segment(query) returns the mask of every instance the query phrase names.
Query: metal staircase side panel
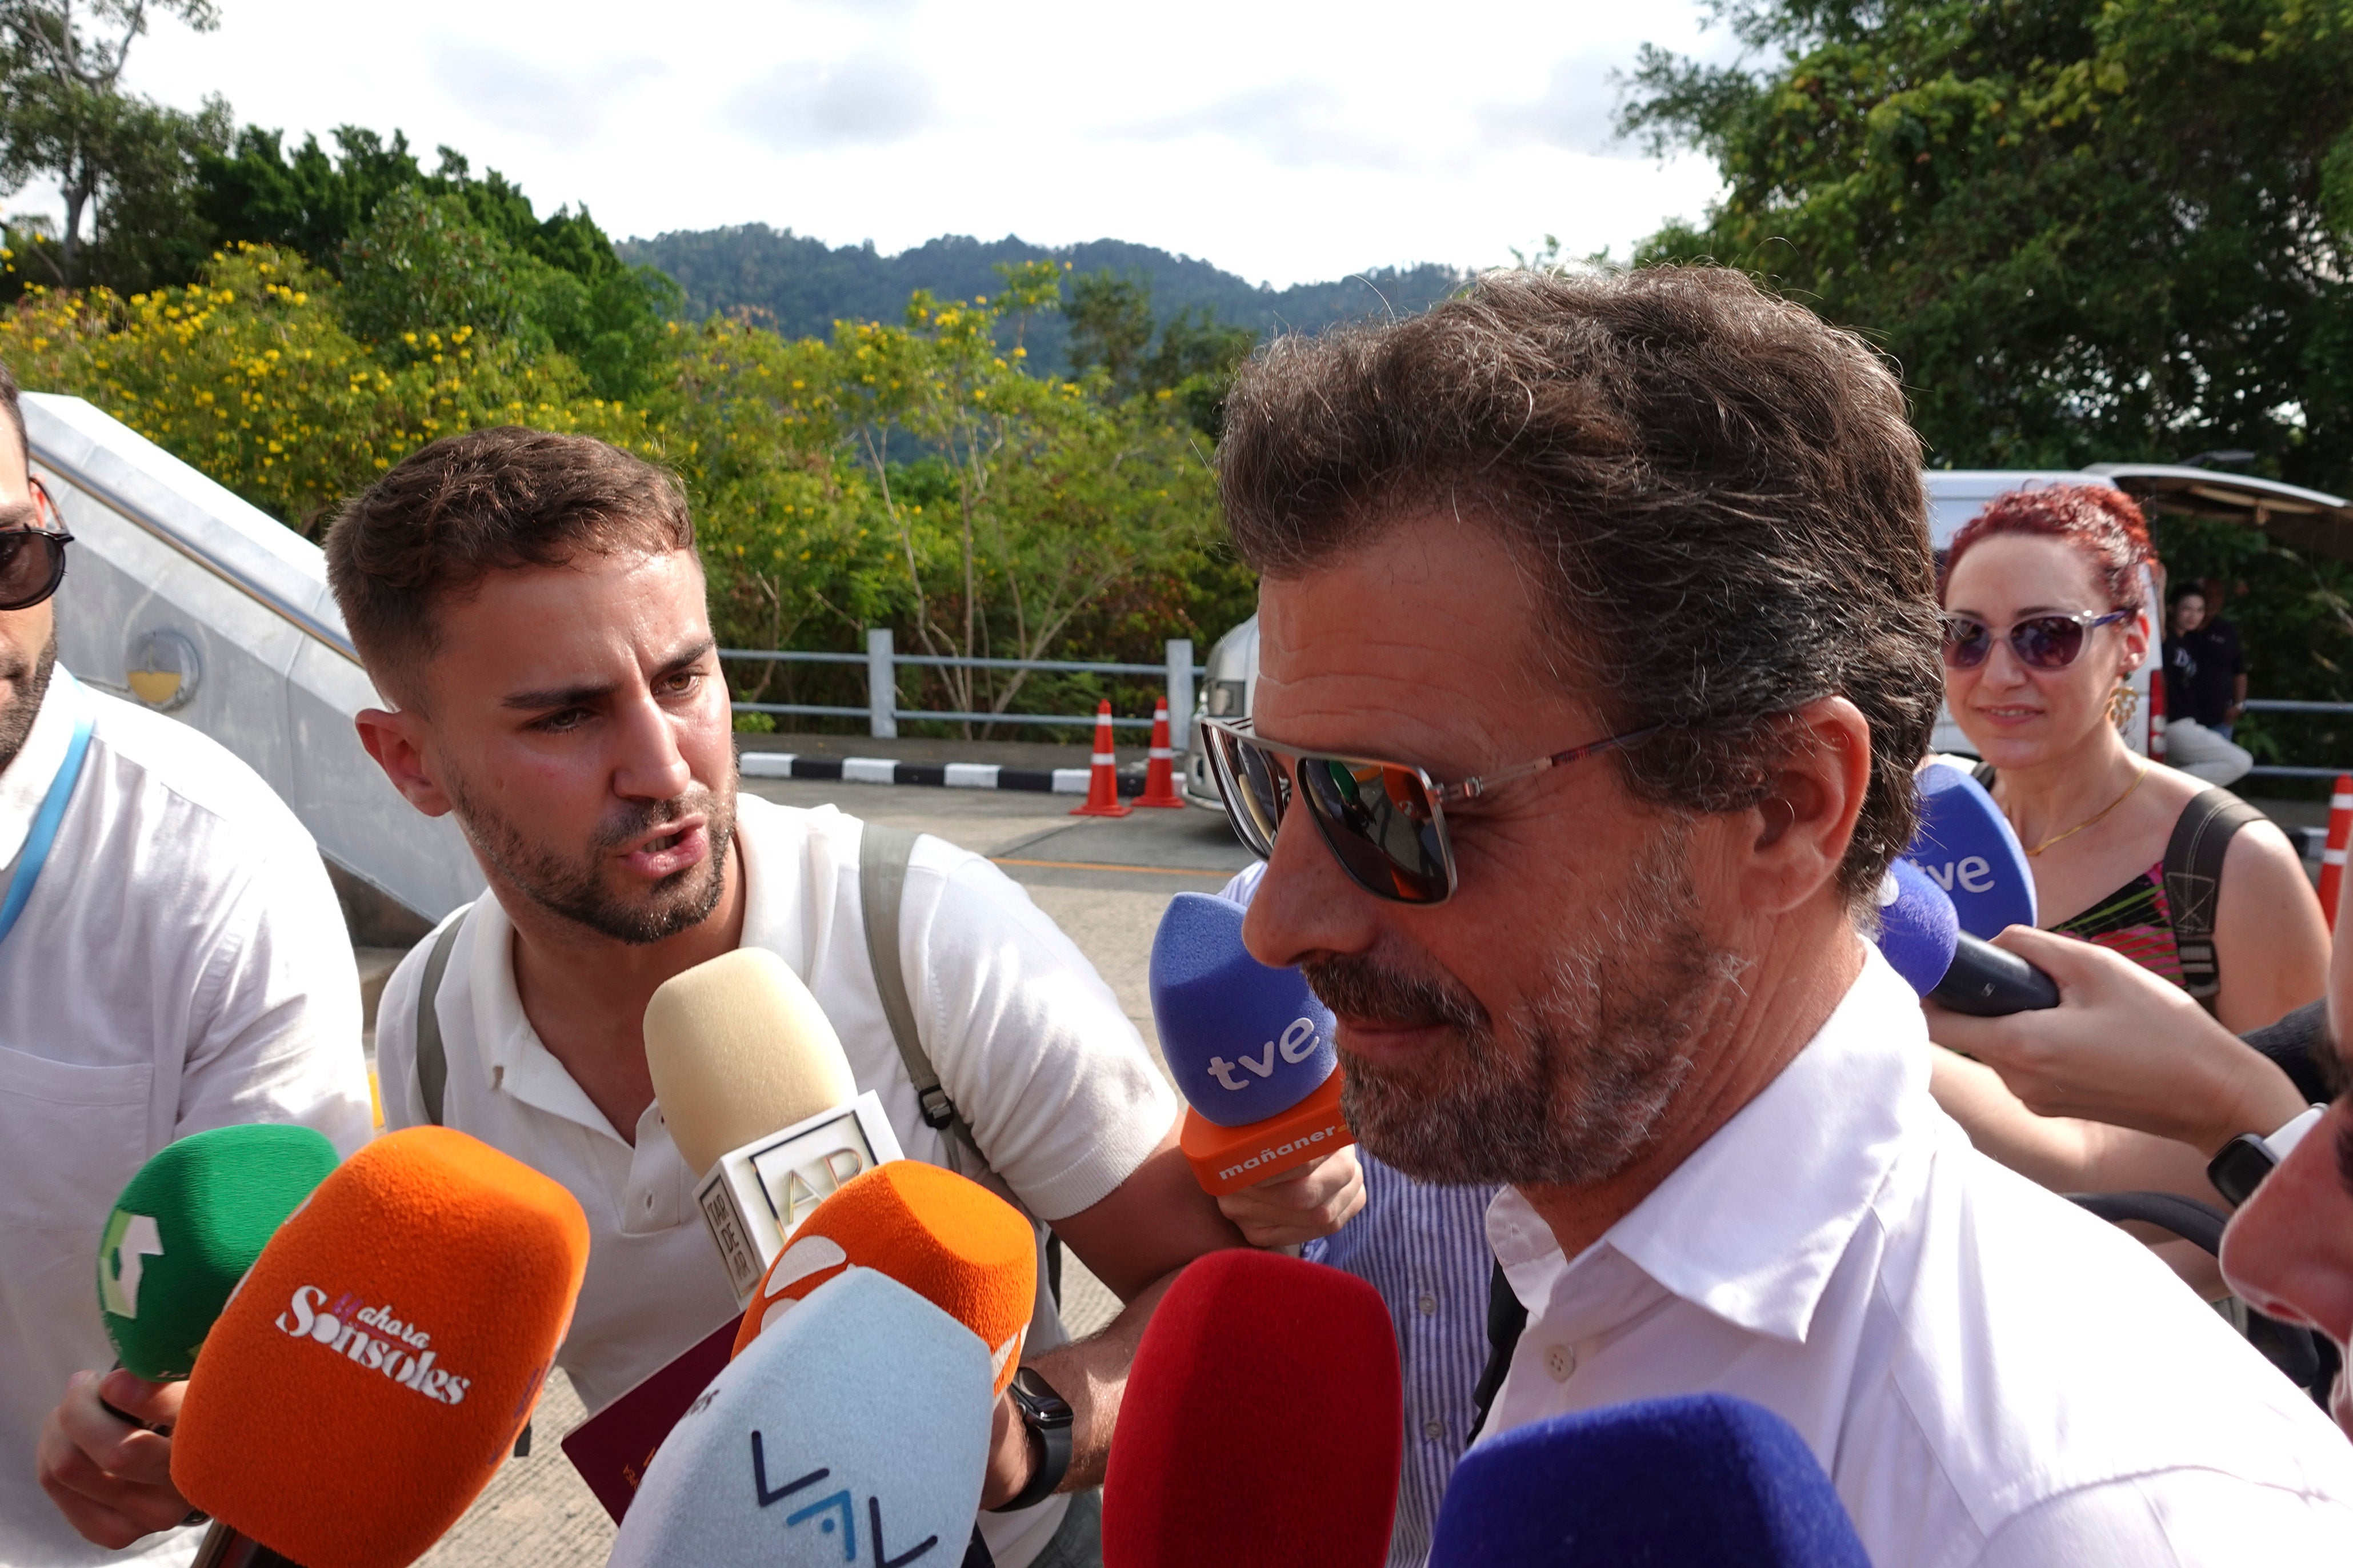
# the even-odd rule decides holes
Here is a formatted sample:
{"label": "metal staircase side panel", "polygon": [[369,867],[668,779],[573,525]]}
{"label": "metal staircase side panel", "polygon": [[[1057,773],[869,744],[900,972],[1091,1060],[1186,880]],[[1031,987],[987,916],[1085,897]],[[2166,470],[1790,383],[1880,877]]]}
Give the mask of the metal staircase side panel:
{"label": "metal staircase side panel", "polygon": [[175,633],[195,654],[195,677],[173,716],[204,731],[257,770],[296,812],[331,860],[417,913],[435,920],[481,890],[481,876],[454,820],[425,818],[403,801],[357,741],[352,716],[381,701],[356,658],[326,584],[321,550],[201,473],[81,399],[28,393],[22,401],[33,462],[75,536],[67,581],[57,600],[60,660],[88,682],[136,701],[128,683],[133,655],[150,632]]}

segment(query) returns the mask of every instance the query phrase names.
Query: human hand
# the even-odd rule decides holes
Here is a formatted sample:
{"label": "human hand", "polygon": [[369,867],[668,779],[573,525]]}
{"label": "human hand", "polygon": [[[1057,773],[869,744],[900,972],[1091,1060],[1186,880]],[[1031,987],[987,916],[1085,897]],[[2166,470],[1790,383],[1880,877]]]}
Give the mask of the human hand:
{"label": "human hand", "polygon": [[2284,1072],[2206,1014],[2185,991],[2116,953],[2074,939],[2014,924],[1994,942],[2049,974],[2061,993],[2058,1007],[1994,1017],[1968,1016],[1924,1002],[1932,1039],[1992,1067],[2020,1100],[2039,1115],[2076,1117],[2122,1126],[2187,1142],[2211,1154],[2240,1133],[2269,1131],[2298,1113],[2304,1103]]}
{"label": "human hand", "polygon": [[[185,1383],[151,1384],[120,1368],[107,1374],[80,1371],[70,1380],[63,1401],[45,1418],[37,1446],[37,1471],[43,1489],[79,1534],[98,1545],[120,1551],[149,1534],[187,1523],[192,1506],[170,1483],[171,1427],[177,1421]],[[161,1432],[130,1425],[105,1408],[110,1405]]]}
{"label": "human hand", "polygon": [[1220,1211],[1253,1247],[1267,1248],[1297,1245],[1334,1233],[1359,1210],[1365,1203],[1363,1173],[1353,1145],[1345,1145],[1314,1161],[1217,1199]]}

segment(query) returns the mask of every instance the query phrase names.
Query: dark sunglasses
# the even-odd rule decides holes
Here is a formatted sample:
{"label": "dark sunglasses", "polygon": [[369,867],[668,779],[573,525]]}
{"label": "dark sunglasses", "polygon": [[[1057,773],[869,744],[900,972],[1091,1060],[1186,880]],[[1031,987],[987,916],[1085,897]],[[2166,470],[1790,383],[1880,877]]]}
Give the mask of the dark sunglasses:
{"label": "dark sunglasses", "polygon": [[[2021,664],[2031,668],[2052,670],[2073,665],[2083,650],[2088,633],[2093,629],[2128,619],[2137,613],[2129,608],[2105,613],[2049,614],[2023,618],[2009,627],[2006,639]],[[1975,617],[1949,613],[1944,616],[1943,658],[1949,668],[1972,669],[1981,666],[1989,656],[1996,638],[1992,628]]]}
{"label": "dark sunglasses", "polygon": [[73,539],[65,530],[52,500],[37,478],[28,480],[36,521],[46,521],[46,528],[23,527],[0,531],[0,612],[23,610],[37,605],[53,595],[64,580],[67,546]]}
{"label": "dark sunglasses", "polygon": [[1423,906],[1442,902],[1457,889],[1456,863],[1444,816],[1444,806],[1478,799],[1497,787],[1613,748],[1638,743],[1663,726],[1650,726],[1458,783],[1441,784],[1418,766],[1314,752],[1258,738],[1250,732],[1250,721],[1202,720],[1200,725],[1212,773],[1229,819],[1245,844],[1262,858],[1271,855],[1295,783],[1322,837],[1351,879],[1376,897]]}

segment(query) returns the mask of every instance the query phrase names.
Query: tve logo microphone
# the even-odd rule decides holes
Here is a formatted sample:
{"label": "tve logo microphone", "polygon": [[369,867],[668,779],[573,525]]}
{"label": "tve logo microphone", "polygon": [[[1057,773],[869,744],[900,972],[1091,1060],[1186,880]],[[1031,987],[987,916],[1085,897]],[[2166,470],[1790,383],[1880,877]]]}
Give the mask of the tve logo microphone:
{"label": "tve logo microphone", "polygon": [[1183,1097],[1201,1117],[1223,1128],[1254,1126],[1298,1106],[1327,1080],[1336,1065],[1333,1016],[1314,995],[1296,969],[1275,969],[1257,963],[1241,944],[1242,908],[1207,895],[1186,892],[1173,898],[1155,933],[1149,969],[1149,990],[1164,1057]]}
{"label": "tve logo microphone", "polygon": [[1938,760],[1919,769],[1920,827],[1903,855],[1952,900],[1960,930],[1989,940],[2010,924],[2037,924],[2035,889],[2031,867],[2012,829],[1993,799],[1968,771]]}
{"label": "tve logo microphone", "polygon": [[1278,1051],[1283,1063],[1294,1065],[1314,1060],[1323,1044],[1316,1018],[1303,1015],[1286,1026],[1279,1040],[1269,1040],[1256,1056],[1237,1052],[1239,1066],[1212,1054],[1206,1069],[1229,1092],[1246,1092],[1251,1085],[1236,1074],[1245,1068],[1261,1080],[1273,1077]]}

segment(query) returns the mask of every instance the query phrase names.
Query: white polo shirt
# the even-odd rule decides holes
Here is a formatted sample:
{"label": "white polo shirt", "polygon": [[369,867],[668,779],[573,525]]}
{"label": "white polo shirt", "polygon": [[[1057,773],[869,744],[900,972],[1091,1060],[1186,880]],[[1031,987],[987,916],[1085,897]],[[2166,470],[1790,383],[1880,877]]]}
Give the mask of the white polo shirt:
{"label": "white polo shirt", "polygon": [[1565,1412],[1686,1392],[1720,1391],[1758,1402],[1791,1421],[1831,1477],[1876,1566],[2313,1563],[2353,1559],[2353,1447],[2329,1420],[2137,1241],[1980,1155],[1928,1095],[1927,1037],[1915,998],[1873,949],[1842,1004],[1782,1074],[1595,1245],[1567,1261],[1536,1212],[1511,1187],[1491,1204],[1486,1228],[1510,1284],[1531,1315],[1488,1426],[1493,1433]]}
{"label": "white polo shirt", "polygon": [[0,943],[0,1563],[15,1568],[125,1562],[186,1562],[201,1532],[173,1531],[126,1554],[102,1551],[76,1535],[34,1479],[37,1434],[73,1372],[114,1364],[96,1302],[96,1244],[116,1195],[149,1157],[175,1138],[222,1125],[276,1121],[313,1125],[349,1154],[372,1128],[356,972],[341,910],[311,837],[257,773],[209,739],[179,722],[79,686],[59,668],[24,747],[0,775],[0,889],[15,872],[35,814],[64,760],[80,701],[95,714],[92,738],[45,868],[15,928]]}
{"label": "white polo shirt", "polygon": [[[923,1043],[944,1087],[1012,1198],[1039,1220],[1065,1218],[1109,1196],[1155,1148],[1177,1115],[1176,1098],[1108,987],[1068,938],[991,862],[931,837],[919,837],[908,871],[900,921],[902,964]],[[626,1142],[536,1036],[522,1011],[513,974],[511,923],[493,895],[471,906],[440,982],[438,1009],[448,1062],[443,1120],[562,1182],[582,1203],[594,1237],[586,1278],[559,1361],[593,1412],[737,1314],[733,1290],[691,1196],[695,1182],[652,1105]],[[742,945],[772,950],[807,984],[839,1034],[859,1089],[877,1092],[908,1157],[949,1165],[946,1140],[924,1122],[874,985],[864,934],[858,868],[863,824],[829,806],[807,811],[741,795],[734,850],[743,857],[745,906]],[[427,1121],[414,1068],[417,999],[429,942],[414,950],[388,983],[378,1011],[378,1060],[387,1127]],[[1068,1503],[1060,1496],[1018,1515],[983,1515],[982,1531],[1000,1568],[1022,1568],[1052,1534]],[[1034,1349],[1061,1341],[1050,1319],[1032,1327]]]}

